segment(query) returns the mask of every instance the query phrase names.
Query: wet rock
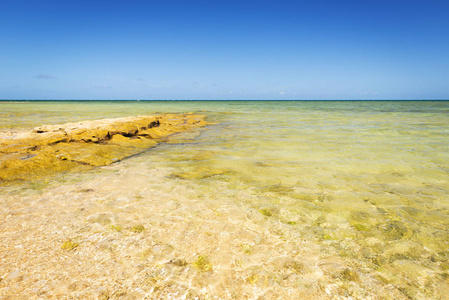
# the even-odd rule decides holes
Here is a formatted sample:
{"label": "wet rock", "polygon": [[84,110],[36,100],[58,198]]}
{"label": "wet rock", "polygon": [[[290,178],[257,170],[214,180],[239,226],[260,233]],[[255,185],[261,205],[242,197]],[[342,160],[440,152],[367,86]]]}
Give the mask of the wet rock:
{"label": "wet rock", "polygon": [[354,228],[355,229],[358,231],[367,231],[370,229],[365,225],[357,223],[351,223],[351,224]]}
{"label": "wet rock", "polygon": [[269,217],[273,216],[273,212],[268,208],[263,208],[259,210],[260,213],[265,216]]}
{"label": "wet rock", "polygon": [[357,272],[348,268],[346,268],[339,274],[341,279],[348,281],[359,281],[359,276]]}
{"label": "wet rock", "polygon": [[175,258],[171,259],[168,263],[179,267],[184,267],[188,265],[188,264],[185,259],[181,258]]}
{"label": "wet rock", "polygon": [[160,121],[158,120],[150,122],[150,124],[148,126],[149,129],[154,128],[152,127],[156,127],[160,125]]}
{"label": "wet rock", "polygon": [[278,216],[280,212],[280,209],[278,207],[272,206],[263,206],[265,207],[261,207],[258,211],[263,215],[267,217]]}

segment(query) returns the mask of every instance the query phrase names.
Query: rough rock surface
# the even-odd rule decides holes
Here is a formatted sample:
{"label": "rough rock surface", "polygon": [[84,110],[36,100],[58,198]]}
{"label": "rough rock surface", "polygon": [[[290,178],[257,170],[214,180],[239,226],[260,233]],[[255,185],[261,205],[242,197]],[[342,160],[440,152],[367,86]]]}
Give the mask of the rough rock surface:
{"label": "rough rock surface", "polygon": [[59,125],[46,125],[34,128],[31,132],[11,133],[11,132],[0,134],[0,183],[19,180],[29,180],[71,170],[80,170],[95,166],[101,166],[110,164],[141,152],[160,143],[167,136],[194,128],[206,125],[203,115],[185,114],[165,114],[154,116],[142,116],[95,120]]}

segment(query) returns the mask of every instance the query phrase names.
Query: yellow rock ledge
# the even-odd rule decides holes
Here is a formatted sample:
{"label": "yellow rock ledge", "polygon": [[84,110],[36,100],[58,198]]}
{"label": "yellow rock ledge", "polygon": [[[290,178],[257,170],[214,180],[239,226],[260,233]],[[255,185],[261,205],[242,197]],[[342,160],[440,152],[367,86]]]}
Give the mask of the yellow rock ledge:
{"label": "yellow rock ledge", "polygon": [[31,132],[8,132],[0,133],[0,183],[15,181],[26,181],[56,174],[61,172],[86,169],[97,166],[104,166],[142,152],[158,144],[166,137],[170,135],[206,125],[203,115],[187,114],[165,114],[154,116],[141,116],[106,119],[69,123],[61,125],[46,125],[34,128]]}

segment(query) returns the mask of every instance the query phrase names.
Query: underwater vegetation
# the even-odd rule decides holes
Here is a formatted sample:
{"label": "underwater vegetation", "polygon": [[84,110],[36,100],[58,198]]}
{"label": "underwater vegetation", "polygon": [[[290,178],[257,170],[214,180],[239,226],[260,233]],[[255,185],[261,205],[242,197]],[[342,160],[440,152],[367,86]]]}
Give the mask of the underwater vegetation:
{"label": "underwater vegetation", "polygon": [[213,266],[208,256],[204,255],[199,255],[196,261],[195,261],[191,264],[197,269],[202,272],[209,272],[213,270]]}
{"label": "underwater vegetation", "polygon": [[134,225],[131,229],[132,232],[136,233],[140,233],[144,231],[145,229],[146,228],[142,225]]}
{"label": "underwater vegetation", "polygon": [[64,250],[72,250],[76,249],[79,245],[79,242],[78,242],[74,240],[70,239],[66,241],[61,245],[61,249]]}

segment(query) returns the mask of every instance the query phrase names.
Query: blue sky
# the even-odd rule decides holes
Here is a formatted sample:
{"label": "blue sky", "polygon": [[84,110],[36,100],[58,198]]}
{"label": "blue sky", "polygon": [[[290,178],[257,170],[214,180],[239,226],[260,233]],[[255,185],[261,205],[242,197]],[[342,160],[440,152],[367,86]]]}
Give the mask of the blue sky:
{"label": "blue sky", "polygon": [[418,1],[337,1],[201,1],[128,1],[0,0],[0,99],[197,99],[201,100],[242,99],[449,99],[449,2],[436,0]]}

